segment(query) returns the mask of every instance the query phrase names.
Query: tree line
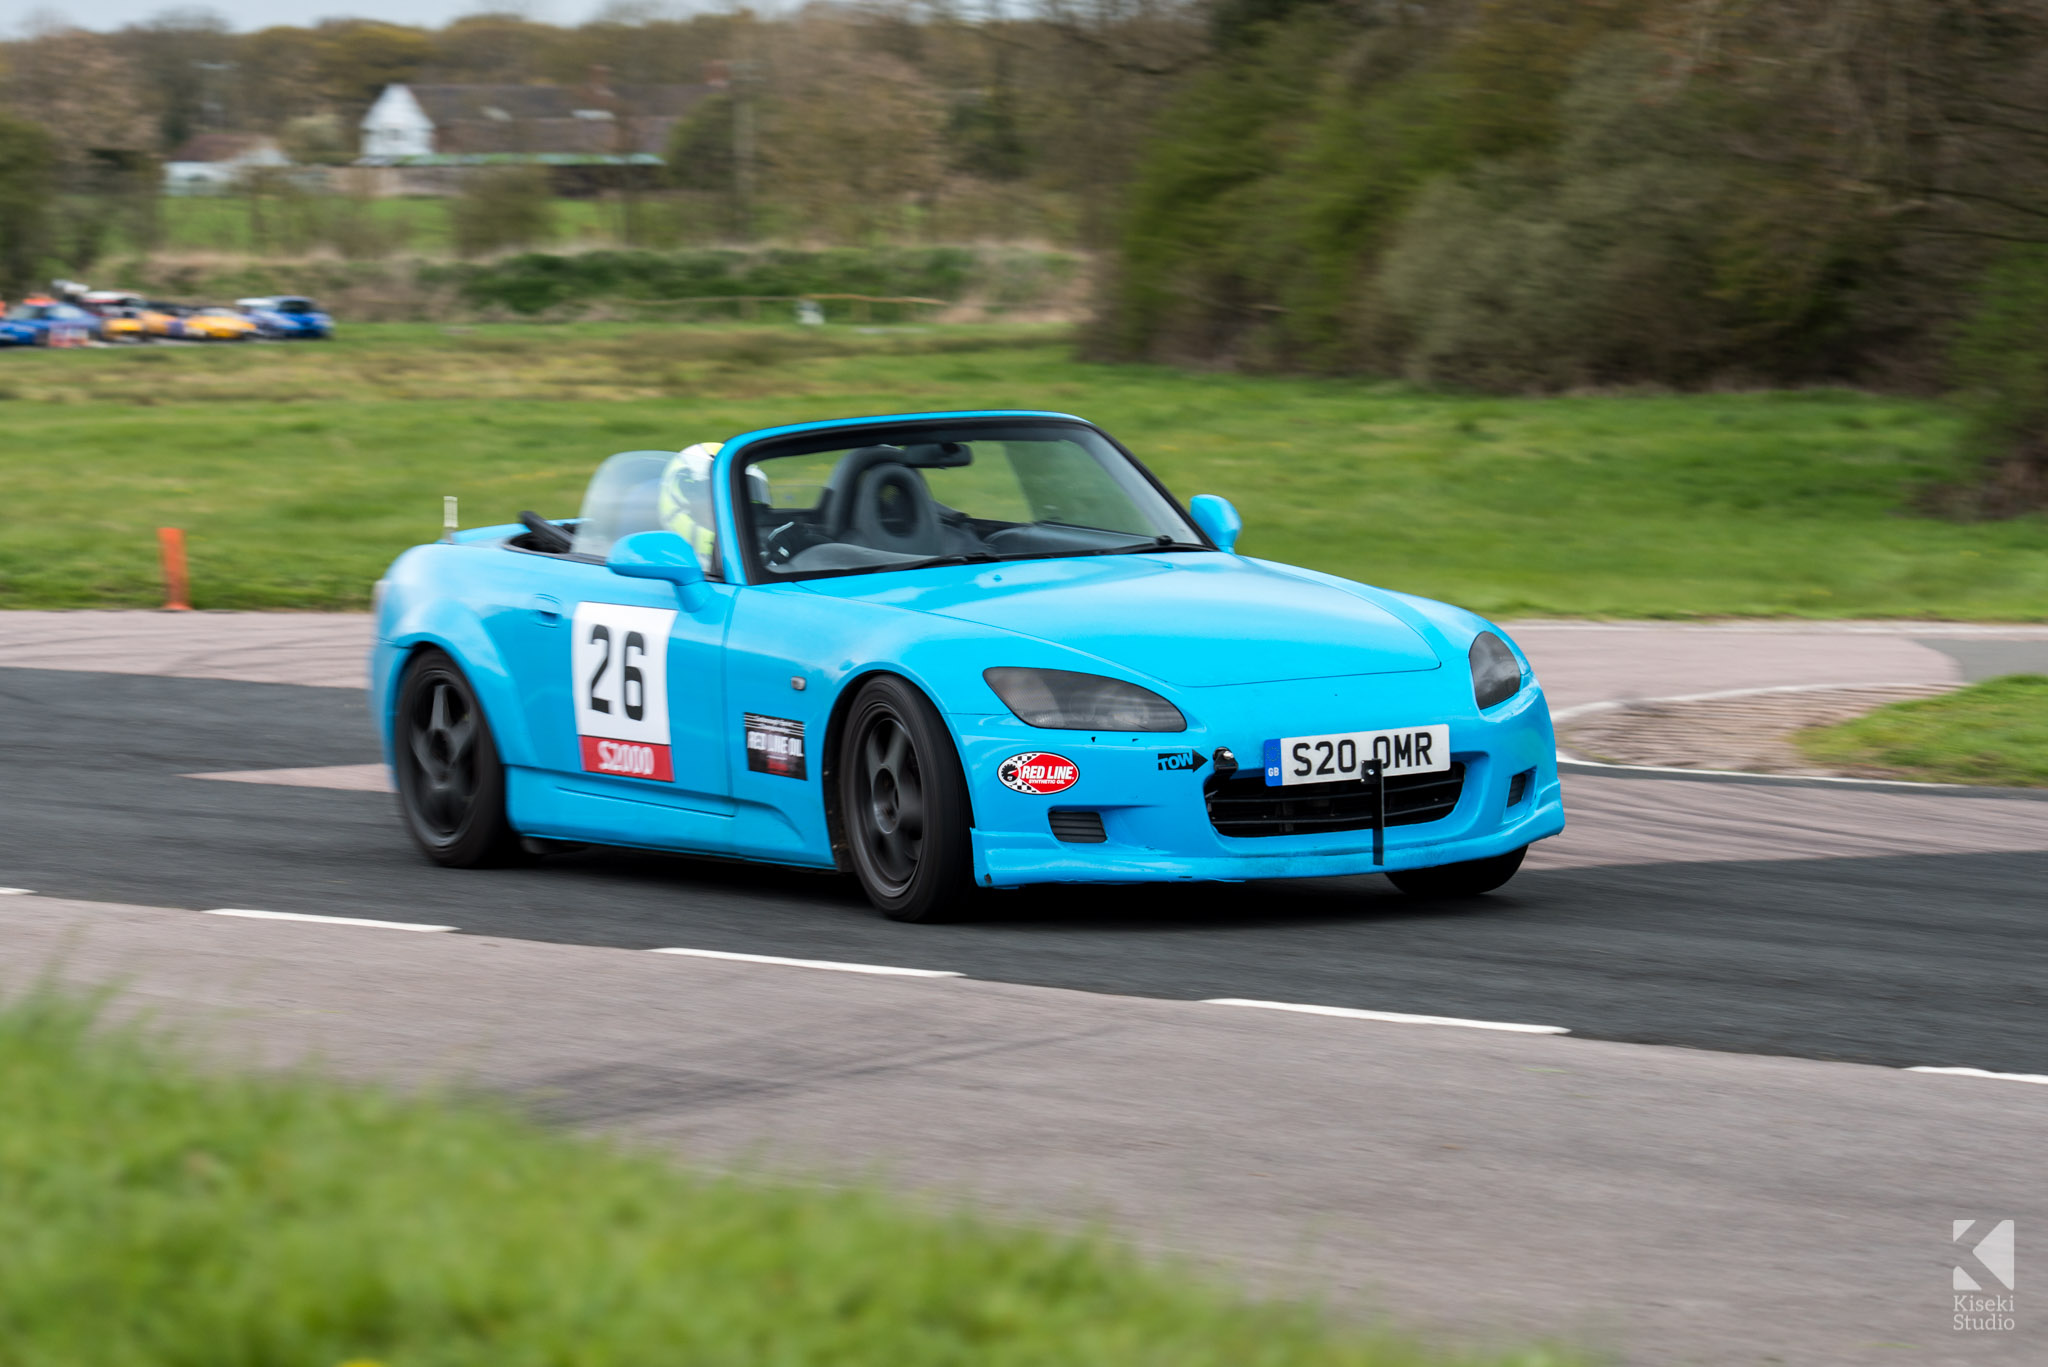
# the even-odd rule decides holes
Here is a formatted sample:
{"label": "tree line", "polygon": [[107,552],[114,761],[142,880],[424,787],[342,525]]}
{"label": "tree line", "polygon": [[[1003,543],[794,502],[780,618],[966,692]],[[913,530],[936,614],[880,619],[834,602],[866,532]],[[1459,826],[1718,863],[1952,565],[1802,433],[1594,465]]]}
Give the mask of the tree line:
{"label": "tree line", "polygon": [[[1012,18],[903,2],[812,6],[771,18],[740,11],[668,19],[621,6],[583,25],[557,26],[510,14],[472,14],[435,29],[350,19],[237,33],[203,10],[173,10],[147,23],[103,33],[50,25],[0,47],[0,160],[27,166],[40,194],[93,198],[88,222],[45,224],[60,259],[90,254],[111,203],[128,206],[126,236],[149,238],[145,192],[159,162],[195,134],[219,131],[274,135],[297,162],[343,164],[356,156],[360,116],[388,83],[689,84],[716,76],[726,87],[674,133],[665,192],[697,202],[698,218],[726,237],[788,234],[840,241],[928,234],[935,223],[957,236],[1048,236],[1089,246],[1108,242],[1134,159],[1169,83],[1200,55],[1200,28],[1179,0],[1042,0]],[[538,231],[546,215],[532,206],[532,179],[506,175],[484,188],[487,204],[469,206],[468,219]],[[624,240],[669,246],[675,218],[637,204],[621,221]],[[521,245],[482,233],[483,247]]]}
{"label": "tree line", "polygon": [[1836,383],[1925,391],[1955,386],[1970,396],[1987,479],[1928,497],[1995,514],[2048,503],[2048,5],[2041,0],[1773,0],[1768,5],[1688,0],[1218,0],[1207,12],[1207,59],[1160,115],[1138,165],[1094,347],[1100,355],[1389,375],[1496,391],[1542,392],[1599,386]]}
{"label": "tree line", "polygon": [[[191,11],[104,35],[54,27],[0,47],[0,285],[40,264],[89,256],[113,206],[147,225],[149,167],[191,133],[217,129],[274,133],[302,160],[347,159],[361,112],[387,82],[694,83],[716,66],[728,83],[674,131],[660,204],[622,203],[620,239],[661,246],[671,198],[717,238],[782,237],[841,242],[1046,235],[1102,249],[1103,279],[1087,345],[1098,356],[1376,376],[1513,393],[1607,387],[1838,383],[1968,395],[1986,478],[1927,495],[1950,512],[2003,513],[2048,504],[2048,0],[1033,0],[966,11],[936,0],[870,0],[761,15],[738,11],[670,20],[620,8],[576,27],[482,13],[433,30],[349,19],[240,34]],[[460,208],[470,250],[493,251],[543,230],[535,186],[505,179]],[[67,226],[61,210],[85,195],[100,207]]]}

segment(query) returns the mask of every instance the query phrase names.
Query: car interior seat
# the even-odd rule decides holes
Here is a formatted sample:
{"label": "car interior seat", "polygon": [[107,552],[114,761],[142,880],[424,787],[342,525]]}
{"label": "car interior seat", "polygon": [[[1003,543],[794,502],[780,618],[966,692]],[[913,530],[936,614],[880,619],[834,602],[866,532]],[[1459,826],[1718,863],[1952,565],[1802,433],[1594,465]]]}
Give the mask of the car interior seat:
{"label": "car interior seat", "polygon": [[903,452],[891,446],[875,446],[855,450],[842,457],[828,482],[823,502],[831,539],[907,556],[924,556],[942,554],[943,532],[937,505],[920,471],[902,463]]}

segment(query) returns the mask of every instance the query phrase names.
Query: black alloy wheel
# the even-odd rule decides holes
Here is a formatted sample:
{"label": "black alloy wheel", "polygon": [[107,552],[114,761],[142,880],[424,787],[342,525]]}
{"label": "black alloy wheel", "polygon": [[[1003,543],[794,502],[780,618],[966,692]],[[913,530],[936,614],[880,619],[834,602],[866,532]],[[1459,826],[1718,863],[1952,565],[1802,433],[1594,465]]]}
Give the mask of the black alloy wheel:
{"label": "black alloy wheel", "polygon": [[1529,848],[1525,846],[1502,855],[1435,867],[1388,873],[1387,877],[1404,893],[1421,898],[1459,898],[1477,896],[1496,890],[1510,880],[1521,865]]}
{"label": "black alloy wheel", "polygon": [[898,677],[880,676],[863,685],[848,714],[837,765],[843,835],[855,873],[870,900],[891,919],[929,922],[956,913],[971,888],[970,814],[966,786],[955,749],[939,715],[922,693]]}
{"label": "black alloy wheel", "polygon": [[450,867],[481,867],[513,860],[520,847],[505,814],[505,775],[489,726],[473,690],[454,661],[442,651],[428,649],[417,656],[401,683],[395,722],[395,768],[401,808],[411,835],[431,860]]}

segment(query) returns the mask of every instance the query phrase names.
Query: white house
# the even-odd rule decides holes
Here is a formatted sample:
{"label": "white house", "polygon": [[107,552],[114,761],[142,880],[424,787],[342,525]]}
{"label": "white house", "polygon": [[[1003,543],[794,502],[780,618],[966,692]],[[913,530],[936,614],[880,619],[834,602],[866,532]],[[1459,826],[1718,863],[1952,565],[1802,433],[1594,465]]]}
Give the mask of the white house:
{"label": "white house", "polygon": [[581,86],[513,85],[388,85],[361,118],[361,165],[451,164],[492,160],[542,160],[558,165],[625,160],[657,164],[673,125],[716,88],[712,85],[612,85],[599,69]]}
{"label": "white house", "polygon": [[407,85],[393,84],[386,87],[361,120],[361,154],[366,157],[403,157],[432,155],[435,151],[435,124]]}

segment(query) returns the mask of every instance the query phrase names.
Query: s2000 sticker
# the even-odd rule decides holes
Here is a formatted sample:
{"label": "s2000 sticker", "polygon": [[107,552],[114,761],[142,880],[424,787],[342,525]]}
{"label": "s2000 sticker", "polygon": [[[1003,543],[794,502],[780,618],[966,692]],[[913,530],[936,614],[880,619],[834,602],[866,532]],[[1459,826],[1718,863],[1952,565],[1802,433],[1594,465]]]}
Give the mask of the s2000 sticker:
{"label": "s2000 sticker", "polygon": [[585,601],[576,607],[571,657],[571,687],[582,767],[586,772],[673,783],[666,671],[670,633],[677,611]]}
{"label": "s2000 sticker", "polygon": [[1021,793],[1045,795],[1061,792],[1073,786],[1078,779],[1078,767],[1074,762],[1053,753],[1028,752],[1010,756],[999,765],[997,777],[1006,787]]}
{"label": "s2000 sticker", "polygon": [[669,747],[599,739],[585,736],[580,738],[584,769],[590,772],[669,781],[673,779]]}
{"label": "s2000 sticker", "polygon": [[802,780],[806,777],[803,722],[797,720],[747,713],[744,718],[747,765],[749,770]]}

